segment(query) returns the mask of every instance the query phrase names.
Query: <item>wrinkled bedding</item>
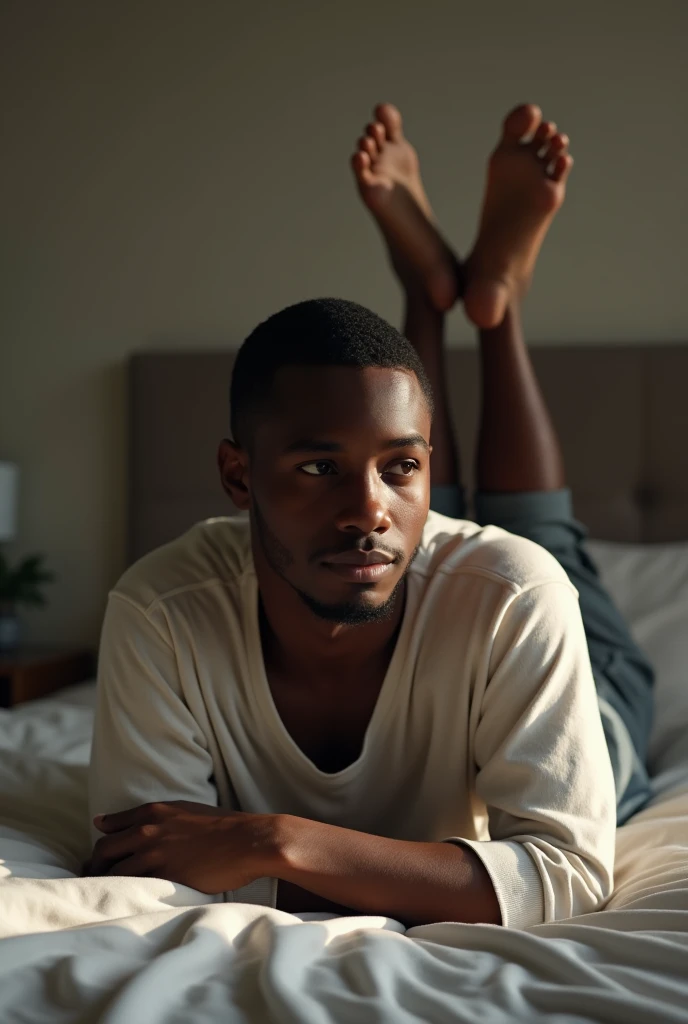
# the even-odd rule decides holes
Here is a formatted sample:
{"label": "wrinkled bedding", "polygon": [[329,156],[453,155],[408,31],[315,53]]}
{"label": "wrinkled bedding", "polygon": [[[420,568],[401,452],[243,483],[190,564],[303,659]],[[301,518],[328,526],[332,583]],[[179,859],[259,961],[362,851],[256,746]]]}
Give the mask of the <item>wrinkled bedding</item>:
{"label": "wrinkled bedding", "polygon": [[195,891],[163,880],[77,877],[88,850],[86,771],[92,721],[92,687],[84,686],[56,700],[37,702],[0,714],[0,1022],[81,1022],[101,1020],[114,1024],[157,1024],[195,1020],[243,1022],[329,1022],[552,1021],[688,1022],[688,765],[675,767],[656,778],[654,802],[618,832],[615,892],[605,911],[520,932],[489,926],[435,924],[405,930],[396,920],[374,917],[297,916],[252,905],[214,903]]}

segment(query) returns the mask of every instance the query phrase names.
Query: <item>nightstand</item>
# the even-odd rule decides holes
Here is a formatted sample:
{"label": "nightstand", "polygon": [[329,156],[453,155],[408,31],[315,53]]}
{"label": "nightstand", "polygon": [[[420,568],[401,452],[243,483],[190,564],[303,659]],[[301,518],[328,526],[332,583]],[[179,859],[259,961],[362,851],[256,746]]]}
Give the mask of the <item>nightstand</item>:
{"label": "nightstand", "polygon": [[7,708],[26,701],[47,696],[62,688],[94,677],[96,660],[94,653],[84,648],[21,647],[11,652],[0,652],[0,707]]}

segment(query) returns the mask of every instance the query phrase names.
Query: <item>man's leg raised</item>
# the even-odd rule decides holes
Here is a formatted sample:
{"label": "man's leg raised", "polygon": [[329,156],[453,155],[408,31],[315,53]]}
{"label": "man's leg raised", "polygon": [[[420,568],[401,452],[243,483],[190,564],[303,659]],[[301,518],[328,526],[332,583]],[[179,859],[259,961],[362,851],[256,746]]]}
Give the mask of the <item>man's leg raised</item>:
{"label": "man's leg raised", "polygon": [[431,507],[437,511],[460,518],[464,515],[459,456],[454,437],[448,402],[443,340],[446,309],[454,302],[458,291],[458,262],[436,227],[432,211],[423,186],[417,153],[404,135],[401,114],[389,103],[375,107],[374,118],[359,141],[352,165],[361,197],[380,227],[405,298],[404,332],[417,350],[433,388],[435,403],[431,440],[433,447],[431,459],[432,492]]}
{"label": "man's leg raised", "polygon": [[[492,523],[537,542],[556,557],[577,588],[603,724],[615,774],[618,820],[623,822],[648,799],[649,785],[645,760],[651,718],[653,672],[646,658],[634,642],[623,619],[603,585],[585,547],[586,529],[575,520],[559,441],[526,346],[520,324],[519,296],[525,293],[534,269],[535,259],[550,220],[542,224],[535,238],[532,218],[513,209],[518,197],[508,176],[495,175],[494,164],[499,147],[491,159],[487,190],[493,209],[511,210],[507,234],[512,253],[529,253],[528,273],[518,278],[518,287],[508,292],[502,320],[495,327],[479,329],[481,376],[481,408],[476,466],[477,492],[475,500],[476,519],[481,523]],[[565,175],[559,182],[559,205],[563,198],[563,182],[570,166],[567,150],[555,142],[555,152],[530,144],[513,151],[508,140],[510,120],[538,108],[519,108],[505,121],[506,151],[513,173],[517,156],[520,162],[518,199],[530,212],[537,208],[543,187],[548,190],[553,158]],[[506,248],[505,240],[497,241],[499,226],[495,224],[480,242],[482,267],[497,266]],[[555,126],[540,120],[535,133],[556,140]],[[467,296],[471,293],[471,270],[469,257]],[[490,253],[490,237],[494,239],[499,252]]]}

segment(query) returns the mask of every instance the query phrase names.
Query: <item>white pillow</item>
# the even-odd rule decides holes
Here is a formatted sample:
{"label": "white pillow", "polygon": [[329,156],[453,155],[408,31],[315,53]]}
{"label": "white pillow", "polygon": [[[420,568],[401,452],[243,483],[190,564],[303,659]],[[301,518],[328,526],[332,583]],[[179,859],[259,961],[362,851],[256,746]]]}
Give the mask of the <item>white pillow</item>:
{"label": "white pillow", "polygon": [[647,654],[656,672],[654,721],[650,740],[648,762],[652,774],[656,775],[688,764],[688,543],[638,545],[592,541],[587,545],[605,584],[630,627],[635,639]]}

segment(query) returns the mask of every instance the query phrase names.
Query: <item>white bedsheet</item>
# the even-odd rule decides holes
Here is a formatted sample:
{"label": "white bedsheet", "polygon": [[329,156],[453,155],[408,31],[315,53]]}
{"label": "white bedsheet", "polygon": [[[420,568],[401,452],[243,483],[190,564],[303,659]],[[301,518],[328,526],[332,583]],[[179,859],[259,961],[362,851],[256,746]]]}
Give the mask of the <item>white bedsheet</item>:
{"label": "white bedsheet", "polygon": [[87,688],[62,700],[39,702],[0,714],[0,1023],[106,1021],[110,1024],[149,1024],[206,1021],[310,1024],[392,1022],[538,1022],[543,1021],[688,1022],[688,765],[674,767],[656,780],[657,795],[653,804],[618,832],[617,887],[607,910],[585,917],[517,932],[497,927],[438,924],[407,930],[390,918],[302,919],[256,906],[212,903],[195,891],[159,879],[75,878],[88,851],[85,777],[92,717]]}

